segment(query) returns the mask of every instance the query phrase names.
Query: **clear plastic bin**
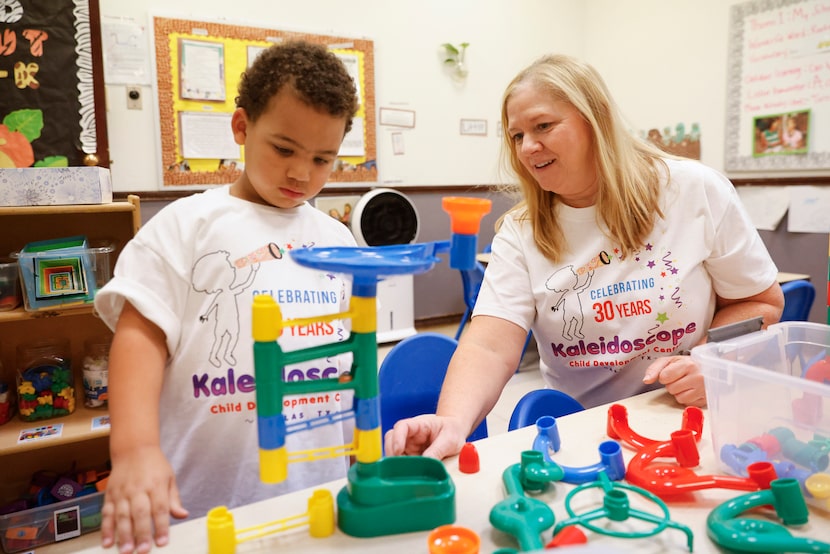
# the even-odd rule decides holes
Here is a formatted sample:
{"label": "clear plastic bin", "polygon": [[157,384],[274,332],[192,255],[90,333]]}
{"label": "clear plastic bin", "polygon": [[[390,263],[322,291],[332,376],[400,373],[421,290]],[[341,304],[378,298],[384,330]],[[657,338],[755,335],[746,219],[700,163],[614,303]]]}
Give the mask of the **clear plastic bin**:
{"label": "clear plastic bin", "polygon": [[96,292],[111,278],[111,268],[110,255],[115,248],[111,245],[94,246],[66,249],[59,251],[16,252],[11,255],[17,259],[22,287],[24,307],[27,311],[37,311],[92,303]]}
{"label": "clear plastic bin", "polygon": [[25,551],[75,537],[99,529],[101,524],[101,512],[105,492],[97,492],[64,501],[4,515],[0,515],[0,543],[7,554]]}
{"label": "clear plastic bin", "polygon": [[68,415],[74,412],[76,407],[74,384],[75,380],[69,356],[70,348],[68,339],[47,338],[17,345],[17,396],[19,417],[24,421],[35,421]]}
{"label": "clear plastic bin", "polygon": [[724,341],[702,345],[693,349],[691,355],[703,371],[708,403],[708,417],[715,454],[723,471],[744,476],[746,466],[755,461],[769,461],[774,464],[779,477],[793,477],[800,481],[808,504],[830,511],[830,385],[830,326],[805,322],[785,322],[771,326],[767,329]]}
{"label": "clear plastic bin", "polygon": [[18,307],[21,303],[21,295],[19,271],[17,261],[13,259],[0,258],[0,311],[7,311]]}

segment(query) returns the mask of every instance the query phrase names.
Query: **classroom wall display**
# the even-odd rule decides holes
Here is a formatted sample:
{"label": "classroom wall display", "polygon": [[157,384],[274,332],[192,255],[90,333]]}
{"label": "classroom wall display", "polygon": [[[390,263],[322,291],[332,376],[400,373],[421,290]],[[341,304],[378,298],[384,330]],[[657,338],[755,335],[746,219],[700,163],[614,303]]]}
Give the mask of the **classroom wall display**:
{"label": "classroom wall display", "polygon": [[[830,114],[830,51],[830,0],[754,0],[731,6],[728,63],[728,85],[725,164],[728,171],[830,169]],[[787,146],[782,140],[785,133],[792,138]]]}
{"label": "classroom wall display", "polygon": [[671,154],[698,160],[701,160],[701,135],[699,123],[692,123],[690,128],[687,130],[685,124],[681,122],[675,125],[674,128],[667,126],[663,128],[662,132],[656,128],[651,128],[644,134],[644,138],[662,150]]}
{"label": "classroom wall display", "polygon": [[754,118],[753,123],[754,129],[753,156],[804,154],[808,152],[808,139],[810,135],[810,110],[764,116]]}
{"label": "classroom wall display", "polygon": [[109,167],[109,158],[106,125],[98,0],[1,0],[0,5],[0,168],[25,167],[58,167],[92,165]]}
{"label": "classroom wall display", "polygon": [[351,130],[344,139],[330,181],[339,182],[377,182],[375,124],[374,73],[373,42],[369,40],[306,33],[214,22],[155,17],[153,21],[162,167],[162,182],[164,186],[211,185],[234,182],[244,166],[244,151],[233,139],[230,123],[235,104],[239,77],[259,53],[275,42],[292,39],[301,39],[325,45],[340,58],[355,81],[359,95],[360,105]]}

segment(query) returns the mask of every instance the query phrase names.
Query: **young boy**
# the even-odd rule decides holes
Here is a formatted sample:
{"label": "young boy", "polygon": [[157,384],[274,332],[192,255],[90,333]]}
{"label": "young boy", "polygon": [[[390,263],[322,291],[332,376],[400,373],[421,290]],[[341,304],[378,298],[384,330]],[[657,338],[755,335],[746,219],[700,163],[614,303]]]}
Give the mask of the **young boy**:
{"label": "young boy", "polygon": [[[242,77],[231,126],[236,143],[245,146],[245,167],[237,182],[175,201],[153,217],[123,249],[111,280],[96,296],[95,307],[115,333],[110,354],[109,377],[111,474],[102,511],[102,546],[118,544],[120,552],[144,552],[168,542],[169,518],[200,517],[216,505],[234,507],[346,476],[348,459],[341,458],[291,465],[286,483],[265,486],[259,479],[251,325],[252,296],[272,294],[288,319],[343,311],[348,291],[340,277],[295,265],[288,252],[313,245],[354,246],[354,240],[346,226],[306,203],[323,189],[358,105],[354,83],[340,61],[322,46],[291,41],[266,49]],[[285,398],[283,413],[289,424],[352,407],[337,393]],[[279,343],[285,351],[346,338],[341,322],[304,328],[285,328]],[[352,440],[350,430],[338,423],[287,436],[288,451],[346,444]],[[331,378],[348,370],[348,360],[332,358],[285,367],[284,380]]]}

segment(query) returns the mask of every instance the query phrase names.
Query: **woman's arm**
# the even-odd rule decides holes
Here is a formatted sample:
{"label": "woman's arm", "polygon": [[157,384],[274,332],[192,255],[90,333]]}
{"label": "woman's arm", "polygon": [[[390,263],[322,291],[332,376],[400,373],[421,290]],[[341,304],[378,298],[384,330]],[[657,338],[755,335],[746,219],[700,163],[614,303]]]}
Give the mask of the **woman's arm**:
{"label": "woman's arm", "polygon": [[458,347],[451,360],[441,393],[436,414],[419,416],[397,422],[385,437],[385,450],[388,455],[424,455],[441,459],[457,454],[468,436],[486,416],[497,402],[506,384],[518,366],[528,332],[515,324],[499,318],[490,316],[476,316],[471,322],[462,336]]}
{"label": "woman's arm", "polygon": [[458,349],[452,359],[443,386],[437,409],[437,415],[456,418],[463,423],[468,434],[476,428],[496,404],[506,384],[516,371],[527,336],[527,331],[515,324],[500,318],[489,316],[478,316],[473,319],[468,330],[462,337]]}
{"label": "woman's arm", "polygon": [[[685,405],[706,406],[706,399],[703,376],[697,364],[688,356],[668,356],[659,358],[648,367],[643,378],[644,383],[649,384],[659,381],[678,402]],[[718,296],[716,300],[716,308],[710,329],[756,317],[763,316],[763,328],[779,321],[783,310],[784,300],[780,285],[776,282],[763,292],[750,297],[738,299],[726,299]]]}
{"label": "woman's arm", "polygon": [[710,328],[718,327],[756,317],[763,316],[763,324],[764,328],[779,321],[783,311],[784,303],[784,297],[780,286],[776,281],[768,289],[754,296],[738,299],[726,299],[718,296],[716,300],[716,308]]}

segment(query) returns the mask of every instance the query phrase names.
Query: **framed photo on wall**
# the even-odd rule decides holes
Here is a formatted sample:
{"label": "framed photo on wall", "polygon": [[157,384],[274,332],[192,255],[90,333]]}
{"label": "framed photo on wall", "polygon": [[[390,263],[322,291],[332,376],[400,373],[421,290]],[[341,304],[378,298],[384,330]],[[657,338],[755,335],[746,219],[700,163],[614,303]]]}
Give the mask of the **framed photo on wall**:
{"label": "framed photo on wall", "polygon": [[785,155],[804,154],[808,152],[808,142],[810,122],[810,110],[794,112],[756,117],[753,121],[753,157],[776,155]]}

